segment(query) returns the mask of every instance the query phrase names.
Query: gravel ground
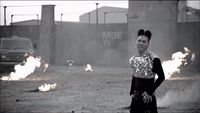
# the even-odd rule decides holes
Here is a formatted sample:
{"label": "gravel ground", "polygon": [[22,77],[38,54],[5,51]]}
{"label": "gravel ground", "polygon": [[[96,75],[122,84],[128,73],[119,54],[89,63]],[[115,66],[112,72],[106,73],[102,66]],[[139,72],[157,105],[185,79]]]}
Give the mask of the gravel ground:
{"label": "gravel ground", "polygon": [[[26,78],[18,81],[0,81],[0,112],[5,113],[72,113],[129,113],[129,109],[124,108],[130,105],[131,99],[129,93],[131,82],[131,77],[129,68],[109,67],[94,67],[94,72],[84,72],[84,67],[73,67],[69,68],[65,66],[51,66],[44,72],[37,70],[34,74],[30,75]],[[188,71],[188,70],[183,73],[178,74],[173,78],[169,80],[165,80],[157,90],[156,93],[159,113],[200,113],[200,72]],[[44,83],[48,83],[50,84],[57,83],[57,86],[55,90],[47,92],[38,92],[34,90]],[[7,75],[9,74],[1,74],[0,76]]]}

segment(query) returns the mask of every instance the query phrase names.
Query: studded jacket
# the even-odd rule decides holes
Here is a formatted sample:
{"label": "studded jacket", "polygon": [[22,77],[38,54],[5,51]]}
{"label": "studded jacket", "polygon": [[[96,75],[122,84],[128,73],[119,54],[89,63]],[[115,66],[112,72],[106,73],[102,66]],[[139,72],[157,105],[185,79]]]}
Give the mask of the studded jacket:
{"label": "studded jacket", "polygon": [[[142,56],[134,56],[130,58],[130,61],[129,61],[132,72],[132,82],[131,86],[130,95],[134,93],[134,91],[145,91],[150,95],[154,94],[153,93],[157,88],[164,80],[165,79],[163,69],[160,60],[157,56],[152,53],[148,51]],[[156,80],[155,77],[156,73],[158,76],[158,78]]]}

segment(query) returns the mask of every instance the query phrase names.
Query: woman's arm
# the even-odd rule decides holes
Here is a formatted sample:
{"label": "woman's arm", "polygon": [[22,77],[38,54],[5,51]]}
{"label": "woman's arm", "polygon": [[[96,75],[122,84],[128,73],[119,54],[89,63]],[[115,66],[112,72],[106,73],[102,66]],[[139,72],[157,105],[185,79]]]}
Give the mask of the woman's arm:
{"label": "woman's arm", "polygon": [[159,58],[154,58],[153,63],[153,67],[152,71],[158,75],[158,77],[154,83],[152,87],[150,92],[148,93],[152,94],[154,93],[154,92],[160,85],[165,79],[164,72],[162,67],[161,62]]}
{"label": "woman's arm", "polygon": [[135,77],[132,77],[131,87],[130,91],[130,95],[132,95],[134,93],[135,87]]}

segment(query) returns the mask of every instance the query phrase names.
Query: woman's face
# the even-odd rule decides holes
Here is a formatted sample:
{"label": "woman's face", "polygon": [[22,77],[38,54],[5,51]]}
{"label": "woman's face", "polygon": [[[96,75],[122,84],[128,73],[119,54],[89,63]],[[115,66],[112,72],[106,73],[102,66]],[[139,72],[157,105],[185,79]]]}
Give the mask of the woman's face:
{"label": "woman's face", "polygon": [[136,42],[136,44],[138,52],[145,52],[147,49],[149,45],[148,37],[144,36],[139,36]]}

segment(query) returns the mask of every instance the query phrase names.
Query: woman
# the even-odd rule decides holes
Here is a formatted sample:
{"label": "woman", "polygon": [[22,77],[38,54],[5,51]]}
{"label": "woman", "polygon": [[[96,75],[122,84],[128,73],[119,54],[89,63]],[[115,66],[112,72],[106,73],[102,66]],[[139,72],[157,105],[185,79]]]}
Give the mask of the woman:
{"label": "woman", "polygon": [[[151,33],[149,30],[145,30],[141,29],[138,32],[138,37],[136,42],[137,48],[137,55],[130,58],[130,66],[132,70],[132,81],[130,93],[132,100],[130,108],[130,113],[157,113],[157,106],[156,102],[155,91],[164,80],[165,79],[164,74],[161,63],[159,58],[149,51],[148,50],[149,44],[151,37]],[[157,73],[158,77],[155,81],[155,76]]]}

